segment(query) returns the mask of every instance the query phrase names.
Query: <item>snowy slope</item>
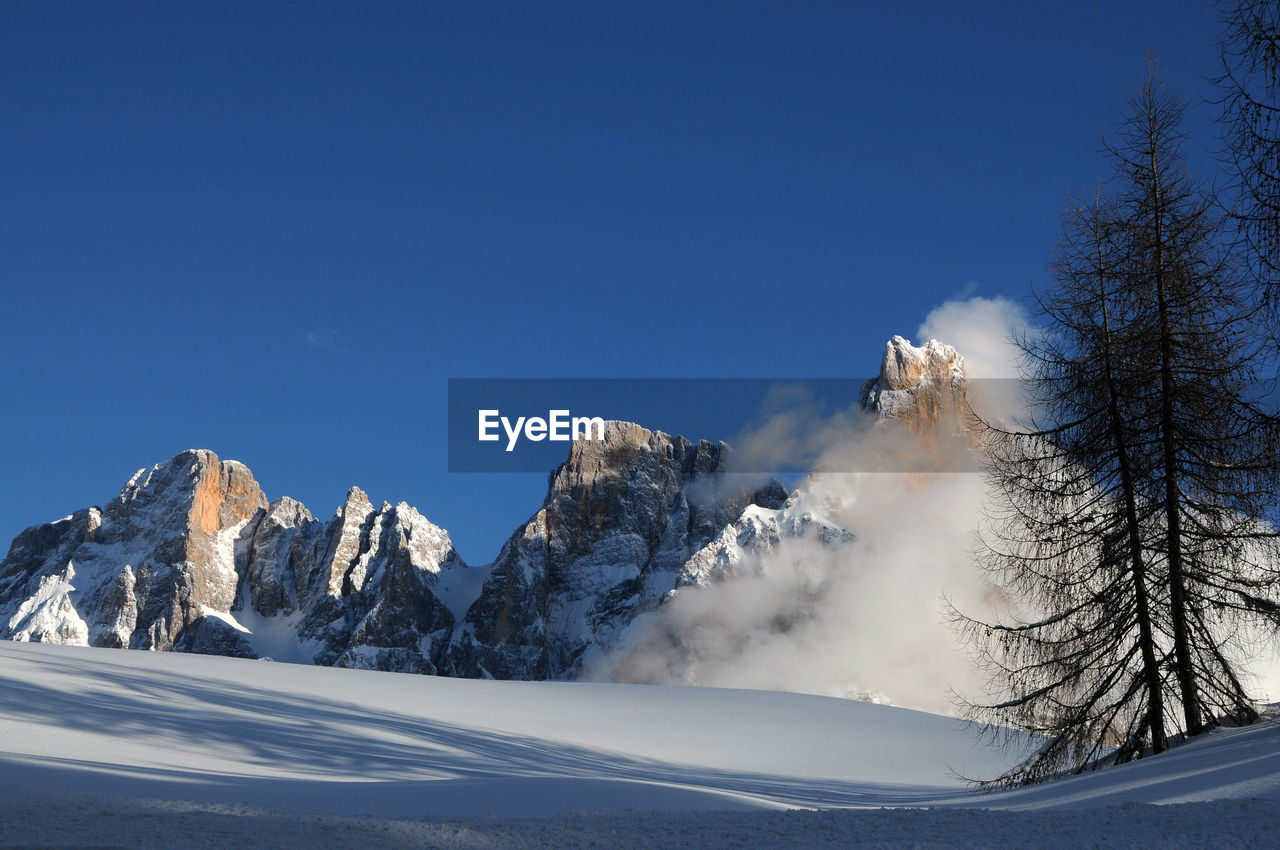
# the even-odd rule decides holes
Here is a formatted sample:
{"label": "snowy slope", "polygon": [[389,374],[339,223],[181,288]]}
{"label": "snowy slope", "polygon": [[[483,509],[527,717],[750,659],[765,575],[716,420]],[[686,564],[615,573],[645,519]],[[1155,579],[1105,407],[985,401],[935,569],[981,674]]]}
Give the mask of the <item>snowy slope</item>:
{"label": "snowy slope", "polygon": [[87,791],[115,790],[145,796],[171,796],[176,782],[183,796],[224,803],[269,798],[278,805],[358,812],[531,814],[575,809],[780,807],[895,804],[953,798],[960,787],[947,770],[998,771],[1004,760],[978,747],[954,720],[916,712],[815,696],[715,689],[462,680],[234,659],[0,643],[0,782],[36,778],[52,786]]}
{"label": "snowy slope", "polygon": [[[1046,812],[1123,804],[1218,802],[1209,807],[1179,807],[1172,817],[1189,819],[1180,837],[1195,836],[1194,826],[1238,817],[1241,840],[1253,829],[1280,823],[1280,727],[1272,723],[1218,733],[1155,759],[1022,791],[978,796],[966,790],[952,772],[992,776],[1008,757],[982,747],[953,719],[885,706],[787,693],[595,684],[476,681],[245,660],[4,642],[0,655],[0,844],[76,841],[101,845],[164,846],[170,828],[186,830],[184,844],[203,846],[270,846],[191,834],[206,820],[227,835],[270,836],[273,829],[341,828],[409,838],[372,846],[517,846],[535,830],[547,830],[549,845],[564,845],[571,834],[643,836],[655,846],[681,846],[651,822],[657,816],[710,844],[737,829],[756,836],[760,847],[799,842],[814,829],[847,836],[846,814],[827,814],[817,821],[767,812],[793,808],[934,807],[881,825],[892,842],[893,829],[940,829],[942,846],[1001,827],[1016,836],[1032,824],[1054,823]],[[475,820],[490,813],[504,818],[556,816],[515,834],[512,821]],[[1130,807],[1123,822],[1160,822],[1166,815]],[[135,830],[125,842],[111,830],[126,811]],[[1007,814],[960,812],[977,806],[1029,813],[1011,821]],[[1062,817],[1058,834],[1078,836],[1079,823]],[[432,816],[430,843],[423,834],[422,816]],[[639,821],[627,811],[665,811]],[[1106,825],[1115,813],[1087,814]],[[496,831],[477,842],[475,831]]]}

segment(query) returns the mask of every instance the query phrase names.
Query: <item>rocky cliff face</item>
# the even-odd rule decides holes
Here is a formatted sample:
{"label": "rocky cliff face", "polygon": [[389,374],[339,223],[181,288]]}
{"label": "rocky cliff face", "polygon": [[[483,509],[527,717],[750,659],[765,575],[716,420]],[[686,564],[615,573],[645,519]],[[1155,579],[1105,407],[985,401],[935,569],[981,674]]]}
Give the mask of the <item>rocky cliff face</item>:
{"label": "rocky cliff face", "polygon": [[7,614],[7,635],[13,639],[166,650],[174,648],[177,637],[212,611],[228,611],[235,600],[238,584],[234,545],[247,524],[268,504],[248,469],[235,461],[219,462],[214,453],[192,451],[134,475],[113,502],[77,512],[57,522],[28,529],[17,537],[0,568],[0,615]]}
{"label": "rocky cliff face", "polygon": [[[876,416],[877,447],[885,459],[884,471],[929,471],[966,465],[971,459],[970,454],[977,444],[977,435],[967,394],[964,360],[953,347],[931,339],[919,348],[900,336],[895,336],[886,344],[879,375],[865,383],[860,394],[861,407]],[[912,436],[909,441],[894,440],[893,431],[904,427]]]}
{"label": "rocky cliff face", "polygon": [[280,499],[270,505],[246,466],[194,449],[134,475],[114,501],[20,533],[0,567],[0,625],[9,639],[258,657],[261,650],[283,649],[289,660],[434,673],[453,629],[454,617],[431,591],[441,572],[466,569],[445,533],[407,505],[376,508],[355,488],[330,522],[319,522],[296,500]]}
{"label": "rocky cliff face", "polygon": [[968,411],[965,395],[965,373],[964,360],[953,347],[932,339],[917,348],[902,336],[895,336],[886,344],[879,375],[865,384],[859,397],[864,408],[875,411],[881,419],[904,423],[918,434],[940,426],[955,431],[968,430],[963,418]]}
{"label": "rocky cliff face", "polygon": [[442,576],[469,569],[456,553],[446,532],[431,523],[408,504],[373,506],[364,492],[353,487],[329,523],[318,522],[302,504],[287,498],[276,500],[258,521],[248,542],[242,609],[260,631],[283,628],[296,639],[297,648],[285,643],[286,654],[319,664],[421,673],[437,673],[456,619],[435,593]]}
{"label": "rocky cliff face", "polygon": [[604,441],[575,441],[568,460],[552,474],[543,507],[507,540],[477,600],[469,609],[455,649],[453,672],[458,675],[524,679],[571,678],[594,656],[610,648],[638,613],[653,609],[678,583],[686,561],[752,504],[777,509],[788,495],[777,481],[741,492],[717,474],[726,446],[692,442],[630,423],[608,422]]}

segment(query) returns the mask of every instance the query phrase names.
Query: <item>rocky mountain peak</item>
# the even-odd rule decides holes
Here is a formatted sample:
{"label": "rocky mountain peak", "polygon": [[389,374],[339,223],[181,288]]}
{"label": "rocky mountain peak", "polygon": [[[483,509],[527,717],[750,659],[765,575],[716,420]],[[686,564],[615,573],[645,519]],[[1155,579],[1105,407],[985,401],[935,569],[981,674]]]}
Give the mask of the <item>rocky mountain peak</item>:
{"label": "rocky mountain peak", "polygon": [[904,337],[895,335],[887,342],[882,359],[879,382],[884,389],[892,391],[910,390],[927,381],[936,386],[943,386],[965,378],[964,360],[953,347],[932,339],[920,347],[914,346]]}
{"label": "rocky mountain peak", "polygon": [[547,502],[551,505],[558,497],[567,496],[577,499],[588,493],[612,492],[643,473],[682,477],[690,477],[715,471],[726,448],[724,443],[713,444],[705,440],[693,443],[679,435],[673,436],[629,422],[611,420],[606,422],[603,440],[575,440],[571,445],[568,459],[550,475]]}
{"label": "rocky mountain peak", "polygon": [[886,343],[879,376],[865,383],[860,395],[861,407],[877,416],[880,426],[892,423],[904,426],[911,432],[926,438],[931,450],[939,447],[939,441],[972,444],[970,408],[966,393],[966,377],[964,361],[954,347],[932,339],[921,346],[914,346],[903,336],[894,336]]}
{"label": "rocky mountain peak", "polygon": [[167,462],[138,470],[126,484],[117,498],[105,510],[106,518],[129,523],[138,522],[177,529],[189,527],[211,536],[246,520],[258,510],[267,508],[267,500],[247,467],[236,461],[222,461],[210,450],[193,450],[180,453]]}
{"label": "rocky mountain peak", "polygon": [[567,461],[551,474],[544,506],[506,542],[476,602],[470,607],[453,661],[456,674],[535,679],[573,677],[590,657],[608,649],[637,614],[655,608],[678,581],[685,562],[752,503],[782,504],[787,492],[777,481],[746,493],[719,485],[722,459],[728,446],[673,436],[628,422],[607,421],[604,440],[574,442]]}
{"label": "rocky mountain peak", "polygon": [[[210,450],[188,450],[163,463],[137,471],[105,509],[90,508],[55,523],[26,530],[16,541],[0,568],[0,615],[10,610],[9,632],[22,639],[159,649],[173,649],[175,638],[203,617],[205,611],[228,611],[235,603],[240,574],[236,562],[236,539],[269,507],[266,498],[246,466],[234,461],[222,461]],[[29,625],[16,629],[16,619]],[[48,629],[37,624],[56,623]]]}

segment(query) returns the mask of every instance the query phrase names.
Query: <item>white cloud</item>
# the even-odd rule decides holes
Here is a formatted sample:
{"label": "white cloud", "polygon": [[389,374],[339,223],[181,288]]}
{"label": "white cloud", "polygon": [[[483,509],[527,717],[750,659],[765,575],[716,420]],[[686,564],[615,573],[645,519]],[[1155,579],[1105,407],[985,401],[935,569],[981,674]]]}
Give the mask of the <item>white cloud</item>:
{"label": "white cloud", "polygon": [[1016,366],[1018,351],[1011,338],[1031,327],[1026,312],[1020,304],[1004,297],[987,298],[976,296],[961,300],[949,301],[932,310],[917,331],[917,342],[922,343],[932,338],[951,345],[965,358],[967,377],[979,379],[1017,378]]}

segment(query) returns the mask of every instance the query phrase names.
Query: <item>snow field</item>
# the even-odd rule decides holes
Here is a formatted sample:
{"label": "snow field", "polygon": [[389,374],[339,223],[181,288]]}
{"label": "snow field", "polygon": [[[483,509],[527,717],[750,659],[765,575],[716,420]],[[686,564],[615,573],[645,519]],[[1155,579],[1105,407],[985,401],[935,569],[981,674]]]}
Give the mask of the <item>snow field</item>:
{"label": "snow field", "polygon": [[1273,722],[1218,732],[1155,759],[1027,789],[984,795],[970,793],[956,775],[993,776],[1014,756],[982,746],[970,730],[951,718],[885,706],[789,693],[595,684],[473,681],[212,657],[5,642],[0,654],[0,846],[263,847],[280,845],[403,847],[781,847],[860,846],[1267,846],[1280,826],[1280,727]]}

